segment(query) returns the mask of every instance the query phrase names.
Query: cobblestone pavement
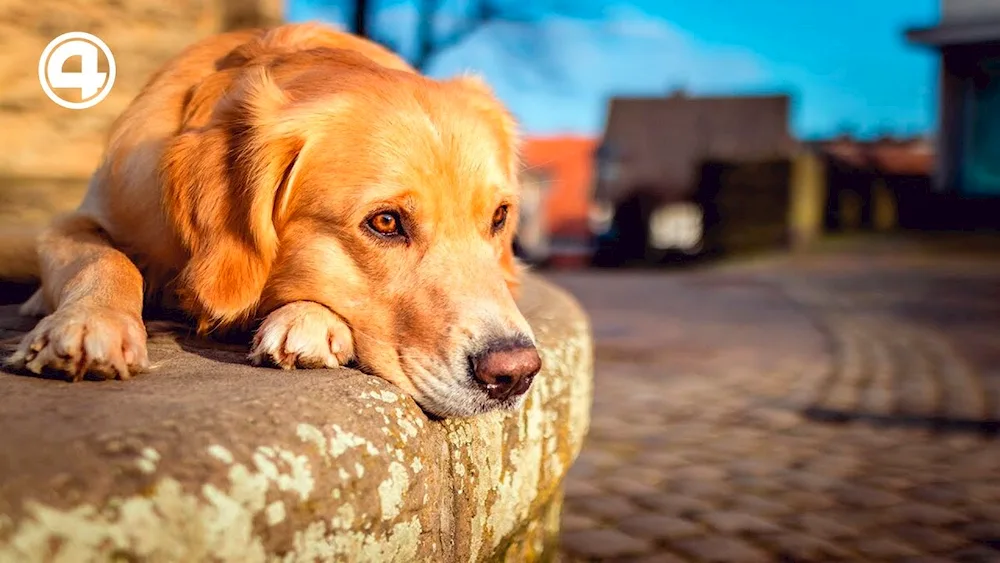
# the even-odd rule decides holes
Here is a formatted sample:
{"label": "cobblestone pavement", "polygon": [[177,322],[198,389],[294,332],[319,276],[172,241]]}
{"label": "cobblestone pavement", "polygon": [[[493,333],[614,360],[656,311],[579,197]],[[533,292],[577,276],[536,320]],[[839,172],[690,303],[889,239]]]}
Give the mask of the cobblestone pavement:
{"label": "cobblestone pavement", "polygon": [[562,538],[562,561],[765,561],[1000,561],[1000,296],[1000,259],[928,257],[890,244],[868,252],[848,251],[686,272],[609,272],[552,273],[549,277],[577,295],[593,317],[598,358],[593,417],[589,438],[567,481]]}

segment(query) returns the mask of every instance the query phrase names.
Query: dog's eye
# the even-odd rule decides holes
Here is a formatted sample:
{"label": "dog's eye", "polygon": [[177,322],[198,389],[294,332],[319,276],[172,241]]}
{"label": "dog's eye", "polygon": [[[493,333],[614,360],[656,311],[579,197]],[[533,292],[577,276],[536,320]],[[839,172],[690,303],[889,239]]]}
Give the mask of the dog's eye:
{"label": "dog's eye", "polygon": [[502,205],[497,208],[492,217],[492,227],[494,232],[501,230],[505,224],[507,219],[509,205]]}
{"label": "dog's eye", "polygon": [[368,220],[367,224],[370,229],[377,234],[386,237],[398,236],[403,235],[402,224],[400,217],[395,212],[382,212],[373,216]]}

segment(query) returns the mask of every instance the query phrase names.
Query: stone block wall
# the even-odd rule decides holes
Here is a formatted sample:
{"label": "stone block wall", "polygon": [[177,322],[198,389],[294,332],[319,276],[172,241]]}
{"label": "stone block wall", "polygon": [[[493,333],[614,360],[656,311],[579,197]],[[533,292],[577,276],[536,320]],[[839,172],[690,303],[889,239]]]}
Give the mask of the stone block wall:
{"label": "stone block wall", "polygon": [[[57,178],[82,178],[88,176],[98,163],[108,127],[159,66],[186,46],[208,35],[230,29],[276,23],[281,20],[282,3],[275,0],[172,0],[0,0],[0,132],[0,177]],[[38,60],[47,42],[68,31],[84,31],[100,37],[114,53],[117,64],[117,79],[109,96],[93,108],[77,110],[63,109],[47,98],[39,84],[37,72]]]}

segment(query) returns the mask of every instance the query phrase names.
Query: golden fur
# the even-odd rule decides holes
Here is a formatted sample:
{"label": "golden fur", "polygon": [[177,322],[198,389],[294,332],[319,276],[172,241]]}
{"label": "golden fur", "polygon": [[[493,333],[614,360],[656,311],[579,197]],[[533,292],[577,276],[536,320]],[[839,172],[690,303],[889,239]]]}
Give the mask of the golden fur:
{"label": "golden fur", "polygon": [[[77,379],[89,374],[123,379],[148,367],[142,314],[144,299],[181,308],[205,331],[258,326],[250,356],[253,361],[286,367],[336,367],[355,358],[362,369],[383,376],[414,396],[426,410],[441,415],[463,415],[516,404],[491,402],[467,383],[469,352],[491,338],[534,338],[513,300],[519,270],[511,249],[518,205],[516,128],[513,119],[480,80],[468,76],[439,82],[419,75],[397,56],[370,42],[314,23],[220,34],[188,48],[156,74],[113,126],[104,158],[78,211],[53,223],[38,240],[42,287],[21,311],[46,316],[24,340],[10,362],[33,371],[53,370]],[[371,217],[398,216],[407,235],[384,237],[370,229]],[[494,228],[503,206],[510,218]]]}

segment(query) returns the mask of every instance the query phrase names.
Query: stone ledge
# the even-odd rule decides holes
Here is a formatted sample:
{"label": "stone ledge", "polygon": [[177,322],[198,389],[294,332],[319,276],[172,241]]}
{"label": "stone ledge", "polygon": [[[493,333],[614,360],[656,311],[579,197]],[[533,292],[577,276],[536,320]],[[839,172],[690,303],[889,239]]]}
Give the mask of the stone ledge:
{"label": "stone ledge", "polygon": [[[281,372],[245,366],[242,349],[209,348],[175,334],[151,332],[150,348],[156,371],[129,382],[67,383],[0,374],[0,561],[331,561],[433,561],[534,560],[554,557],[564,475],[580,449],[589,421],[593,363],[589,320],[569,294],[530,276],[521,305],[537,333],[545,367],[531,390],[522,412],[494,413],[463,420],[432,421],[389,383],[350,370]],[[27,326],[8,307],[0,308],[0,337],[12,342]]]}

